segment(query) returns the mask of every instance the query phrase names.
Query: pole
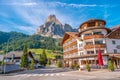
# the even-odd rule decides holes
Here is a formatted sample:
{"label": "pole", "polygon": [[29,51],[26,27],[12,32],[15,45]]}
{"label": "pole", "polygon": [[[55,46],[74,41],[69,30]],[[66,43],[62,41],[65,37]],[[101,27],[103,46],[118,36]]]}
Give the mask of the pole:
{"label": "pole", "polygon": [[6,59],[7,55],[6,57],[8,51],[8,47],[9,41],[8,39],[7,45],[7,49],[5,54],[5,58],[4,61],[5,59],[4,68],[4,75],[6,72]]}

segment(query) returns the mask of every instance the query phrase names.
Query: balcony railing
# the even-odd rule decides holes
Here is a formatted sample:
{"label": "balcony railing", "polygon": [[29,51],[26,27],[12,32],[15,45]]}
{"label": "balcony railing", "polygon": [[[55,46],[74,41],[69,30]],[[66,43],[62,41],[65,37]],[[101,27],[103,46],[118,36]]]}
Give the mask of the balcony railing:
{"label": "balcony railing", "polygon": [[86,40],[94,38],[103,38],[105,36],[102,34],[94,34],[96,35],[84,36],[84,40]]}
{"label": "balcony railing", "polygon": [[106,47],[105,44],[98,44],[92,45],[93,44],[89,45],[85,45],[84,48],[86,49],[99,48],[105,48]]}

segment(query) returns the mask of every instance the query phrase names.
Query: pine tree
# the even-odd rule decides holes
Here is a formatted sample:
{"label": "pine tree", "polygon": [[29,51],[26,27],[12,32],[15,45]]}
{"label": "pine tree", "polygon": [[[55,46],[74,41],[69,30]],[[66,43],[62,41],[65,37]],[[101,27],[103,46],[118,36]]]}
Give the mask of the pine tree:
{"label": "pine tree", "polygon": [[51,65],[51,60],[49,59],[48,58],[47,65]]}
{"label": "pine tree", "polygon": [[30,69],[33,70],[34,68],[34,62],[33,58],[30,65]]}
{"label": "pine tree", "polygon": [[29,63],[28,60],[27,49],[27,45],[25,44],[23,49],[23,53],[21,59],[20,66],[23,68],[27,68],[29,64],[27,63]]}
{"label": "pine tree", "polygon": [[45,50],[43,50],[43,55],[42,53],[43,58],[43,62],[44,60],[43,65],[46,66],[47,62],[47,58]]}
{"label": "pine tree", "polygon": [[43,56],[42,54],[39,54],[39,64],[42,65],[43,65],[44,61]]}

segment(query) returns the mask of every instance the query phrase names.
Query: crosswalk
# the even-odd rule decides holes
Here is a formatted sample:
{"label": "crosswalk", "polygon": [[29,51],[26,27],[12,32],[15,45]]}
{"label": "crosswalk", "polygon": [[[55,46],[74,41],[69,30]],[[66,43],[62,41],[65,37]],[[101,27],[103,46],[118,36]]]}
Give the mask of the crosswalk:
{"label": "crosswalk", "polygon": [[66,74],[56,73],[49,73],[47,74],[20,74],[12,76],[14,77],[28,77],[41,76],[64,76]]}

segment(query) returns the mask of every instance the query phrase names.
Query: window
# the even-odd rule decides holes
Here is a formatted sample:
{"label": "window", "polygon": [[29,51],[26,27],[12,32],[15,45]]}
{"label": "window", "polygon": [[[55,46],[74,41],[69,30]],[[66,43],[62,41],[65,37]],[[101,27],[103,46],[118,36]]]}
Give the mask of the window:
{"label": "window", "polygon": [[86,42],[86,45],[92,45],[94,43],[92,42]]}
{"label": "window", "polygon": [[[102,54],[103,52],[104,54],[104,50],[100,50]],[[96,50],[96,53],[98,53],[98,50]]]}
{"label": "window", "polygon": [[117,51],[118,50],[114,49],[114,53],[117,53]]}
{"label": "window", "polygon": [[87,33],[89,34],[85,34],[85,36],[89,36],[93,34],[91,33]]}
{"label": "window", "polygon": [[103,44],[103,40],[98,40],[100,41],[95,41],[95,44]]}
{"label": "window", "polygon": [[112,44],[116,44],[114,40],[112,40]]}
{"label": "window", "polygon": [[102,32],[94,32],[94,36],[96,34],[102,34]]}
{"label": "window", "polygon": [[98,26],[102,26],[103,24],[100,22],[98,22]]}
{"label": "window", "polygon": [[94,54],[94,51],[87,51],[87,54]]}

